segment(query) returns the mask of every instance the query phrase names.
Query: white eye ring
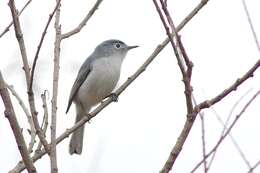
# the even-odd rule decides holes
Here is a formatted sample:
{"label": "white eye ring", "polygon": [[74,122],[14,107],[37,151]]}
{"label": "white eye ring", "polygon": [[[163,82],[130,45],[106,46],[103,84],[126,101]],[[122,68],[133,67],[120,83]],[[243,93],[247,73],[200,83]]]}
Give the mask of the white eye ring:
{"label": "white eye ring", "polygon": [[116,47],[114,48],[120,49],[118,48],[122,48],[121,47],[120,43],[116,43],[114,46]]}

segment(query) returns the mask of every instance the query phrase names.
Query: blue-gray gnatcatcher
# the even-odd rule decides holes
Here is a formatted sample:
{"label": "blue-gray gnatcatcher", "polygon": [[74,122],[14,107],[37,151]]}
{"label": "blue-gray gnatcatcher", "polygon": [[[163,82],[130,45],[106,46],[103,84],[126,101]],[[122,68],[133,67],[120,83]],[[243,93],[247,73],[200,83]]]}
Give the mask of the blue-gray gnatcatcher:
{"label": "blue-gray gnatcatcher", "polygon": [[[80,121],[82,117],[88,115],[90,109],[101,101],[111,93],[115,87],[119,79],[120,75],[121,65],[127,53],[131,49],[139,46],[128,46],[123,42],[119,40],[108,40],[103,42],[95,48],[94,52],[87,58],[81,67],[79,71],[76,79],[72,87],[66,112],[67,113],[73,101],[76,107],[76,122]],[[69,148],[69,154],[81,154],[83,145],[84,126],[82,126],[73,133],[70,141]]]}

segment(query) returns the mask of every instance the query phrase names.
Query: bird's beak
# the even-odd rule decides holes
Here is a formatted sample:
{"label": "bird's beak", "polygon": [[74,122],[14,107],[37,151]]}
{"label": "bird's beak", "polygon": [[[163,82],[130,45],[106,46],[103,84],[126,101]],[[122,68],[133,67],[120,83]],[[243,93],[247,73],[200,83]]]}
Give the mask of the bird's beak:
{"label": "bird's beak", "polygon": [[134,45],[136,46],[127,46],[127,48],[128,50],[139,47],[140,46]]}

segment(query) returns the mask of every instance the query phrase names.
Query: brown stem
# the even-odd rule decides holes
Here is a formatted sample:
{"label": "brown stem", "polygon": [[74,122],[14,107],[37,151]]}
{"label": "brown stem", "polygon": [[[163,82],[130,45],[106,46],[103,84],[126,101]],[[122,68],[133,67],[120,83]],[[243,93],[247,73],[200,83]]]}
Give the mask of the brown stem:
{"label": "brown stem", "polygon": [[5,116],[8,120],[12,129],[19,151],[21,155],[26,168],[29,173],[35,173],[37,172],[35,167],[34,166],[31,158],[30,157],[21,129],[17,120],[16,117],[11,100],[10,96],[6,87],[1,71],[0,72],[0,94],[2,98],[3,102],[5,106],[5,113],[4,111]]}

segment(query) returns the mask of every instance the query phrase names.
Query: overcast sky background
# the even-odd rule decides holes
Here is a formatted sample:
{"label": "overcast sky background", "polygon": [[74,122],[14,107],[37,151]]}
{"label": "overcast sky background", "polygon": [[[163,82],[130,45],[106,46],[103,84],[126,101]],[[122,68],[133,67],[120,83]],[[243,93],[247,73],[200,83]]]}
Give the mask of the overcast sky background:
{"label": "overcast sky background", "polygon": [[[86,127],[83,151],[81,156],[70,156],[68,152],[68,138],[57,146],[58,162],[58,168],[60,173],[89,173],[137,173],[141,172],[154,173],[159,171],[164,164],[184,124],[186,113],[184,91],[181,75],[171,46],[167,46],[141,76],[120,95],[119,102],[111,104],[96,117]],[[192,83],[194,90],[194,94],[198,102],[211,98],[226,88],[249,69],[259,58],[259,54],[253,38],[241,0],[210,0],[206,6],[188,23],[180,33],[187,52],[194,65]],[[138,49],[132,50],[127,56],[123,65],[121,77],[119,85],[123,83],[130,75],[134,73],[160,43],[166,38],[165,31],[151,0],[133,0],[129,1],[115,0],[104,0],[98,10],[80,33],[68,39],[62,41],[61,48],[57,136],[74,124],[75,113],[74,106],[66,116],[65,111],[71,87],[81,64],[99,43],[105,40],[113,38],[119,39],[130,45],[140,45]],[[234,128],[232,134],[252,165],[260,159],[260,145],[259,130],[260,115],[259,96],[244,114]],[[26,45],[29,60],[31,65],[41,35],[50,13],[55,5],[54,1],[34,1],[28,7],[20,18]],[[10,31],[0,39],[0,45],[1,59],[0,68],[8,84],[12,84],[26,102],[27,96],[19,49],[12,27]],[[51,107],[51,95],[53,62],[54,30],[52,21],[40,53],[36,71],[35,94],[37,98],[37,108],[41,120],[42,112],[40,94],[46,89],[50,91],[49,108]],[[202,159],[201,132],[201,125],[198,117],[172,172],[185,173],[189,172]],[[13,135],[8,122],[3,113],[5,109],[0,101],[0,154],[0,172],[7,172],[15,166],[20,159]],[[248,167],[239,155],[230,139],[226,139],[223,143],[210,170],[211,173],[228,172],[244,173],[248,171]],[[225,120],[233,106],[247,91],[251,90],[235,109],[233,117],[241,110],[244,105],[260,88],[260,75],[258,69],[254,77],[245,83],[221,102],[214,106],[214,110]],[[78,25],[81,20],[93,5],[94,0],[62,1],[61,14],[62,31],[66,32]],[[208,151],[214,146],[218,139],[222,129],[212,109],[204,110],[206,128],[206,146]],[[168,6],[176,26],[198,4],[200,0],[168,0]],[[260,4],[259,0],[246,0],[256,33],[260,37],[259,11]],[[11,14],[6,0],[0,2],[0,33],[11,22]],[[35,163],[39,173],[43,173],[49,170],[49,158],[45,156]],[[28,127],[26,118],[15,99],[13,99],[19,121],[24,130]],[[19,10],[26,1],[16,1]],[[24,131],[27,140],[30,137]],[[254,172],[260,172],[259,168]],[[202,172],[201,168],[196,172]]]}

